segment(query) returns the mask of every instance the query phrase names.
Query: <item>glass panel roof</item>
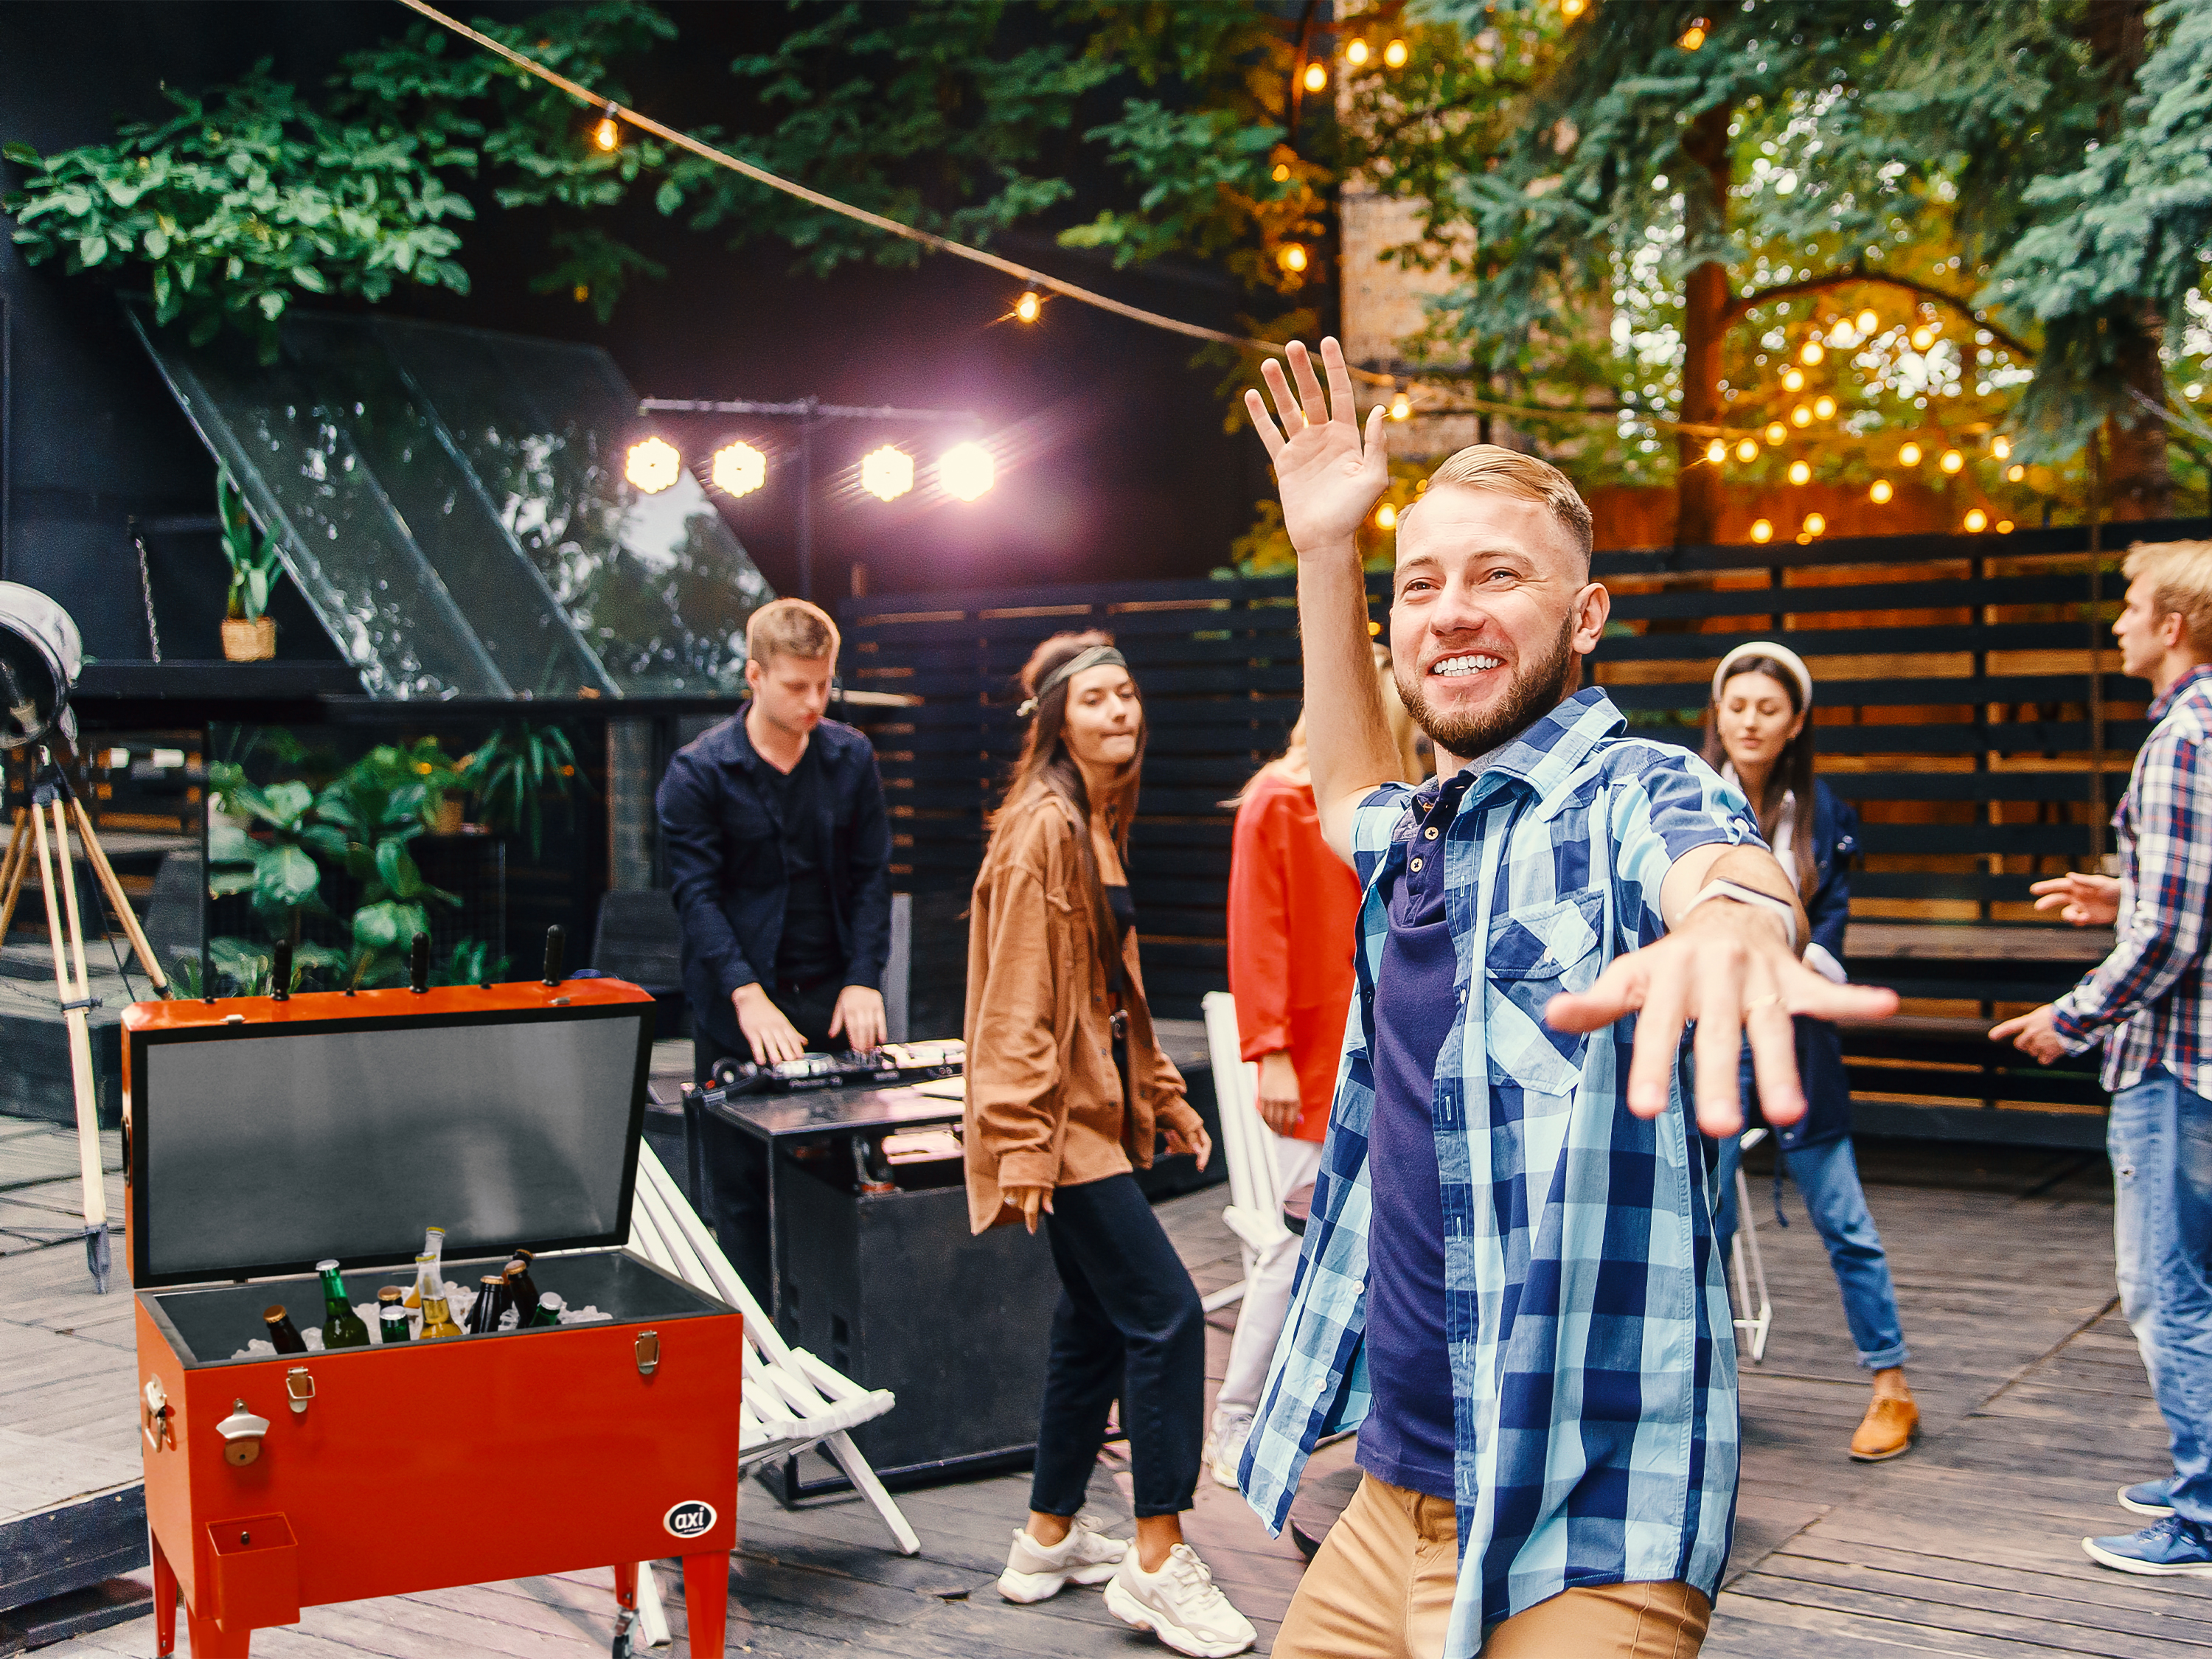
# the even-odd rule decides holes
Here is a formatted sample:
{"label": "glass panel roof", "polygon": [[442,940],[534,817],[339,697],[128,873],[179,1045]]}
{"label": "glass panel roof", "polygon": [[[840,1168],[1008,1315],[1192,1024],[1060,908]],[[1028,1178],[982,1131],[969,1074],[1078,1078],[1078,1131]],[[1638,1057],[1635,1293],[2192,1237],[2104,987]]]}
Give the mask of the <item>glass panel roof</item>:
{"label": "glass panel roof", "polygon": [[276,538],[285,567],[371,694],[383,698],[726,696],[741,686],[744,619],[774,594],[688,471],[658,495],[642,495],[622,477],[623,450],[634,426],[636,398],[605,353],[593,348],[421,323],[292,312],[282,325],[280,361],[260,367],[226,340],[193,348],[132,307],[133,324],[204,441],[238,480],[258,520]]}

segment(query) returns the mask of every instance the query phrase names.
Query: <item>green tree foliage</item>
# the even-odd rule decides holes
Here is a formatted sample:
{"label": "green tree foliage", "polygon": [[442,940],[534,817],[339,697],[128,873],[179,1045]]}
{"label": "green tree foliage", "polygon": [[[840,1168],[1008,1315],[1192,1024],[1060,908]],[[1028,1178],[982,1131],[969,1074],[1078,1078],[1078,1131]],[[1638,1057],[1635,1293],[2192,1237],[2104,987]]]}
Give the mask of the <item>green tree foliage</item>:
{"label": "green tree foliage", "polygon": [[2150,43],[2121,121],[2075,145],[2079,165],[2036,179],[2021,194],[2022,213],[2036,219],[2004,253],[1980,297],[2041,326],[2045,361],[2021,402],[2019,419],[2030,434],[2061,453],[2080,449],[2100,419],[2161,433],[2160,397],[2143,384],[2146,368],[2155,375],[2159,346],[2184,339],[2212,241],[2212,9],[2182,0],[2164,0],[2146,18]]}

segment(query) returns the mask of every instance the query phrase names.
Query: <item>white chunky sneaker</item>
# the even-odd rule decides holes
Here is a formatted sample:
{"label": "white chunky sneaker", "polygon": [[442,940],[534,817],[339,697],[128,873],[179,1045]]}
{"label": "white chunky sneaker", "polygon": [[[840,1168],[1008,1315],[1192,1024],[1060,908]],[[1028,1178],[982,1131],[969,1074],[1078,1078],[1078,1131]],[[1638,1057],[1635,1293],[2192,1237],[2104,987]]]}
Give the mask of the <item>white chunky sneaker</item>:
{"label": "white chunky sneaker", "polygon": [[1103,1536],[1078,1520],[1058,1546],[1045,1547],[1022,1528],[1015,1531],[1006,1568],[997,1583],[1001,1595],[1010,1601],[1026,1604],[1049,1598],[1070,1583],[1092,1585],[1109,1579],[1131,1548],[1127,1541]]}
{"label": "white chunky sneaker", "polygon": [[1213,1583],[1209,1570],[1187,1542],[1175,1546],[1158,1572],[1146,1572],[1139,1566],[1136,1550],[1131,1547],[1107,1587],[1104,1601],[1109,1611],[1132,1626],[1154,1633],[1169,1647],[1194,1659],[1223,1659],[1251,1648],[1257,1636],[1254,1628]]}
{"label": "white chunky sneaker", "polygon": [[1216,1407],[1205,1450],[1205,1461],[1216,1483],[1232,1490],[1238,1489],[1238,1466],[1255,1419],[1250,1407],[1230,1406]]}

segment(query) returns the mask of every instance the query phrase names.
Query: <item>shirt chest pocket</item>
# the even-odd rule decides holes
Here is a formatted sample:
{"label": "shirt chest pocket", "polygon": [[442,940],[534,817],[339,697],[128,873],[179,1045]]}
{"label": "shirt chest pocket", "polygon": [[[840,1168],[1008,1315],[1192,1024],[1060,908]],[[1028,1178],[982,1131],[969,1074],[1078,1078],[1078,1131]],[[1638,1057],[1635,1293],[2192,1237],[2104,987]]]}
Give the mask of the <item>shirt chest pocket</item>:
{"label": "shirt chest pocket", "polygon": [[1587,991],[1601,971],[1603,893],[1592,891],[1510,912],[1494,920],[1488,939],[1482,975],[1490,1080],[1541,1095],[1571,1096],[1579,1082],[1587,1041],[1584,1036],[1553,1030],[1543,1024],[1544,1010],[1554,995]]}
{"label": "shirt chest pocket", "polygon": [[748,788],[732,789],[723,802],[723,843],[725,853],[725,882],[726,890],[760,890],[781,884],[786,874],[781,830],[768,808]]}

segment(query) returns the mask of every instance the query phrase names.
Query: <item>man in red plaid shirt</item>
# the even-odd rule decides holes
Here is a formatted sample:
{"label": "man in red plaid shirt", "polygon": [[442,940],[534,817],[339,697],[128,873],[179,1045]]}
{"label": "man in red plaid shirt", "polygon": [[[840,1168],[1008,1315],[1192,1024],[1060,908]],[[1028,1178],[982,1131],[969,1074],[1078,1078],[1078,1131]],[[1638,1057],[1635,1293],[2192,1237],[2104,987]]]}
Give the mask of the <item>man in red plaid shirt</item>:
{"label": "man in red plaid shirt", "polygon": [[2039,908],[2057,908],[2075,925],[2117,924],[2116,948],[2064,998],[1992,1030],[2044,1062],[2104,1042],[2103,1084],[2112,1095],[2107,1139],[2116,1181],[2116,1252],[2123,1311],[2136,1334],[2171,1441],[2173,1474],[2122,1488],[2118,1503],[2153,1521],[2136,1534],[2083,1540],[2084,1550],[2100,1565],[2141,1575],[2212,1574],[2212,1001],[2205,975],[2212,913],[2212,541],[2139,544],[2128,555],[2126,607],[2114,626],[2125,672],[2153,682],[2154,727],[2141,750],[2116,817],[2121,878],[2075,875],[2035,884]]}

